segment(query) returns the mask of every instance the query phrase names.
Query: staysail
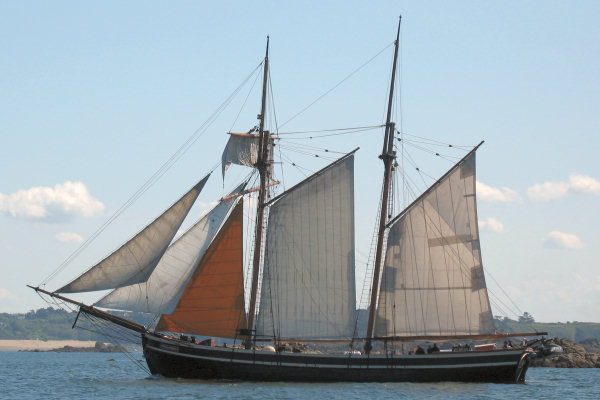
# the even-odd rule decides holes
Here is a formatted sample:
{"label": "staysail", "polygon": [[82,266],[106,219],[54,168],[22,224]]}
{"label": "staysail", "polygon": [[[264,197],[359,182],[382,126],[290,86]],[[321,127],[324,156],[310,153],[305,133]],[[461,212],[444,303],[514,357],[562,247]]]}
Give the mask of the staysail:
{"label": "staysail", "polygon": [[[132,285],[124,286],[116,289],[97,302],[95,306],[106,308],[151,313],[169,313],[173,312],[182,292],[209,245],[215,236],[237,198],[230,196],[226,199],[221,201],[170,246],[166,251],[147,281]],[[243,186],[239,186],[234,192],[239,192]]]}
{"label": "staysail", "polygon": [[269,210],[260,308],[256,327],[258,335],[285,338],[315,338],[352,337],[355,317],[354,232],[354,159],[351,153],[295,186],[274,200]]}
{"label": "staysail", "polygon": [[209,177],[210,173],[200,181],[180,199],[139,233],[110,255],[70,283],[55,292],[61,293],[72,293],[110,289],[133,284],[145,281],[154,269],[190,210]]}
{"label": "staysail", "polygon": [[392,222],[388,236],[386,257],[381,282],[374,336],[447,335],[471,335],[491,333],[494,329],[492,315],[484,275],[480,251],[476,204],[475,150],[456,165]]}
{"label": "staysail", "polygon": [[243,202],[239,201],[220,231],[213,241],[195,270],[173,312],[169,314],[163,314],[154,330],[161,331],[185,332],[203,335],[230,338],[235,338],[239,329],[245,328],[245,313],[243,269]]}

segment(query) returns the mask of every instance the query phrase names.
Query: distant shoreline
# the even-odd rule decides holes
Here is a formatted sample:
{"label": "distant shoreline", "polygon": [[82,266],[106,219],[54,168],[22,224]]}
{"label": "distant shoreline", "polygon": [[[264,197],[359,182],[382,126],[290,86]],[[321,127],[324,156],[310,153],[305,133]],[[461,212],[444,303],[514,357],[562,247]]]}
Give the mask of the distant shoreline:
{"label": "distant shoreline", "polygon": [[63,340],[4,340],[0,339],[0,351],[33,351],[31,350],[47,351],[65,347],[66,346],[81,348],[94,348],[96,341]]}

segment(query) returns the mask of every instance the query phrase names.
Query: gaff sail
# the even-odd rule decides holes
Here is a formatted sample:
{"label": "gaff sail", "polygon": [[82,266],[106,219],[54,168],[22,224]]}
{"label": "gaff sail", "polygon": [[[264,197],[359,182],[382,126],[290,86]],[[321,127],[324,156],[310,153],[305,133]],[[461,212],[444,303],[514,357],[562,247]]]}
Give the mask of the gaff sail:
{"label": "gaff sail", "polygon": [[355,317],[354,202],[354,157],[351,153],[292,188],[273,201],[269,209],[260,309],[256,328],[258,335],[274,336],[282,338],[326,338],[352,337]]}
{"label": "gaff sail", "polygon": [[474,151],[456,165],[392,222],[388,235],[386,256],[381,282],[374,336],[433,335],[477,335],[488,334],[494,331],[493,321],[481,259],[476,204],[475,155]]}

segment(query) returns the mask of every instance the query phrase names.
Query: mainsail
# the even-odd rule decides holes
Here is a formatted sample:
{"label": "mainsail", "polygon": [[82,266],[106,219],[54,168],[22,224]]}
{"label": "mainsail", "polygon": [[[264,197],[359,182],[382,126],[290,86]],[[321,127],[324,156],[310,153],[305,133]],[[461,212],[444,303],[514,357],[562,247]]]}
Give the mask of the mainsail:
{"label": "mainsail", "polygon": [[61,293],[71,293],[111,289],[145,281],[154,269],[190,210],[209,177],[210,173],[200,181],[180,199],[139,233],[110,255],[70,283],[55,292]]}
{"label": "mainsail", "polygon": [[282,338],[311,338],[352,337],[355,315],[354,237],[354,159],[351,153],[286,192],[274,200],[269,210],[260,307],[256,329],[258,335],[275,336]]}
{"label": "mainsail", "polygon": [[[152,313],[172,313],[184,289],[190,278],[222,224],[237,198],[230,196],[221,201],[170,246],[165,253],[147,281],[118,288],[107,295],[94,305],[105,308]],[[234,192],[238,192],[243,188],[241,184]]]}
{"label": "mainsail", "polygon": [[492,315],[483,270],[479,242],[475,188],[475,152],[473,151],[454,167],[393,221],[388,236],[387,249],[378,304],[375,336],[446,335],[471,335],[491,333],[494,329]]}
{"label": "mainsail", "polygon": [[173,312],[169,314],[163,314],[155,329],[159,331],[185,332],[204,335],[231,338],[235,338],[239,329],[245,328],[245,314],[243,268],[243,202],[239,201],[236,206],[195,270]]}

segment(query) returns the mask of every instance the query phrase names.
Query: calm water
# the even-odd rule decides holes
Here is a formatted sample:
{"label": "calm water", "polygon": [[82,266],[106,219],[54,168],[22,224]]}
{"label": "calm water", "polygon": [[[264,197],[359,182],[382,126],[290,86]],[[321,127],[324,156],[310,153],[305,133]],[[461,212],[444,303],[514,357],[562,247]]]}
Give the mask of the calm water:
{"label": "calm water", "polygon": [[[232,382],[208,382],[185,380],[173,380],[149,377],[147,373],[121,354],[83,353],[46,353],[0,352],[0,399],[66,399],[71,398],[118,399],[188,399],[203,398],[226,399],[348,399],[357,398],[458,399],[600,399],[600,369],[557,369],[537,368],[528,370],[526,385],[445,383],[427,384],[398,383],[380,384],[299,384]],[[139,353],[133,356],[143,362],[143,356]]]}

